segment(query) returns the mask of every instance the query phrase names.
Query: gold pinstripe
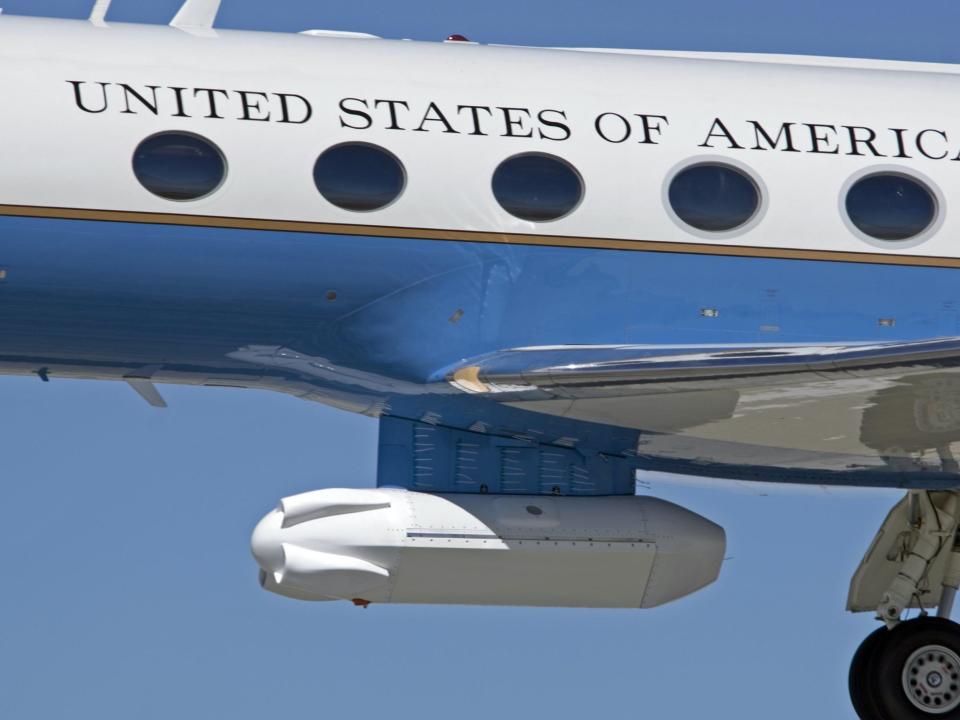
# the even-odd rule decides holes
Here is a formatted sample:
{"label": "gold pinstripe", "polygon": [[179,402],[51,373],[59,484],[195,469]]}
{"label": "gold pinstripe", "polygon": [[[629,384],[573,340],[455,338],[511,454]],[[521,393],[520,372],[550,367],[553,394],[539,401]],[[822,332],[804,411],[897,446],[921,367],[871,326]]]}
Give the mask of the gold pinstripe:
{"label": "gold pinstripe", "polygon": [[299,221],[182,214],[15,205],[0,205],[0,216],[7,216],[153,224],[218,228],[423,239],[434,240],[581,248],[587,248],[725,256],[933,267],[960,268],[960,258],[878,253],[760,247],[693,242],[672,242],[572,236],[490,232]]}

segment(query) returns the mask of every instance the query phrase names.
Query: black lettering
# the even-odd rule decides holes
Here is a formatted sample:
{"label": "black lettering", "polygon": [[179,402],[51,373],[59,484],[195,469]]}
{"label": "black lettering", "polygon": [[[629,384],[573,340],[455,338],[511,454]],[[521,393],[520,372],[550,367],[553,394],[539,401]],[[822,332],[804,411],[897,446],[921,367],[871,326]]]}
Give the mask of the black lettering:
{"label": "black lettering", "polygon": [[491,117],[493,113],[489,106],[459,105],[457,107],[458,114],[465,110],[469,110],[472,119],[473,129],[468,135],[485,136],[488,134],[482,132],[479,114],[481,110],[485,112]]}
{"label": "black lettering", "polygon": [[426,131],[425,125],[429,122],[440,122],[444,127],[443,132],[448,133],[459,134],[450,124],[440,109],[434,102],[430,102],[420,124],[414,131],[422,132]]}
{"label": "black lettering", "polygon": [[709,132],[705,140],[699,147],[714,148],[711,143],[714,138],[721,138],[727,142],[730,149],[744,149],[744,147],[737,142],[732,134],[719,118],[715,118],[712,124]]}
{"label": "black lettering", "polygon": [[641,121],[643,132],[643,138],[638,142],[641,144],[659,144],[653,138],[653,133],[656,133],[658,137],[662,134],[663,128],[660,121],[669,126],[669,122],[666,116],[658,115],[636,114],[634,115],[642,120]]}
{"label": "black lettering", "polygon": [[[616,144],[626,141],[631,136],[631,126],[629,120],[625,117],[616,113],[608,112],[598,115],[595,121],[595,128],[599,136],[608,142]],[[604,131],[604,120],[607,118],[616,118],[622,126],[622,136],[618,139],[614,136],[607,135],[609,131]]]}
{"label": "black lettering", "polygon": [[[526,115],[528,120],[531,116],[531,112],[527,109],[514,107],[497,107],[503,113],[505,126],[504,125],[505,132],[500,136],[505,137],[515,137],[528,138],[533,137],[533,131],[529,130],[523,134],[525,117],[515,117],[513,113],[522,113]],[[515,129],[522,132],[515,132]]]}
{"label": "black lettering", "polygon": [[183,87],[170,87],[169,89],[173,91],[177,107],[177,111],[172,117],[192,117],[185,112],[183,94],[187,89]]}
{"label": "black lettering", "polygon": [[409,106],[407,102],[394,100],[374,100],[374,107],[377,108],[382,104],[386,104],[389,108],[390,124],[386,129],[393,130],[402,130],[406,129],[399,125],[396,107],[401,106],[405,109],[409,110]]}
{"label": "black lettering", "polygon": [[134,98],[154,115],[158,115],[158,105],[156,93],[159,86],[155,86],[149,85],[144,87],[149,88],[151,92],[152,102],[138,92],[129,85],[124,83],[119,84],[123,92],[126,110],[120,111],[124,114],[136,114],[135,110],[131,109],[130,100],[131,96]]}
{"label": "black lettering", "polygon": [[833,149],[823,149],[823,143],[830,144],[831,138],[824,134],[819,134],[819,130],[837,132],[836,127],[832,125],[815,124],[805,123],[810,132],[811,144],[811,149],[807,152],[822,154],[839,154],[839,148],[835,146]]}
{"label": "black lettering", "polygon": [[945,144],[948,144],[948,136],[944,131],[933,129],[925,129],[917,134],[916,139],[916,145],[917,149],[921,154],[930,159],[939,160],[945,159],[949,153],[948,149],[944,149],[943,153],[938,155],[931,154],[926,148],[924,144],[924,139],[929,134],[939,135],[943,140]]}
{"label": "black lettering", "polygon": [[229,96],[228,92],[222,89],[206,88],[195,88],[194,93],[195,98],[199,94],[206,94],[209,106],[209,114],[204,117],[210,119],[224,119],[218,112],[217,101],[217,94],[221,95],[227,99]]}
{"label": "black lettering", "polygon": [[88,113],[96,114],[104,112],[108,107],[108,101],[106,88],[110,83],[99,82],[95,84],[101,85],[102,105],[101,109],[91,109],[84,104],[82,97],[81,86],[87,83],[84,81],[66,81],[73,86],[75,102],[78,108]]}
{"label": "black lettering", "polygon": [[[786,122],[781,124],[780,128],[775,138],[771,136],[759,122],[750,120],[749,123],[754,127],[755,143],[753,150],[778,150],[782,139],[785,143],[784,152],[800,152],[795,146],[792,131],[793,123]],[[766,148],[761,144],[766,143]]]}
{"label": "black lettering", "polygon": [[[879,152],[874,145],[877,135],[875,131],[868,127],[856,126],[844,126],[847,130],[850,142],[850,151],[846,154],[854,156],[861,156],[866,154],[859,151],[858,146],[862,145],[868,149],[876,157],[887,157],[884,154]],[[860,137],[858,131],[865,131],[866,137]]]}
{"label": "black lettering", "polygon": [[[538,129],[538,134],[541,139],[556,141],[563,141],[568,140],[571,136],[571,130],[569,126],[566,122],[566,112],[558,110],[546,109],[540,111],[537,116],[538,120],[541,125],[558,130],[563,136],[555,136],[547,134],[543,128]],[[547,118],[547,113],[559,116],[562,120],[552,120]]]}
{"label": "black lettering", "polygon": [[908,131],[905,129],[890,128],[890,130],[895,134],[897,142],[898,153],[893,157],[902,158],[911,158],[911,156],[906,153],[904,134]]}
{"label": "black lettering", "polygon": [[238,91],[236,93],[240,96],[242,113],[241,120],[256,121],[266,122],[270,120],[270,114],[268,111],[265,116],[253,117],[250,112],[265,113],[260,103],[260,99],[265,100],[269,99],[267,94],[262,92],[248,91]]}
{"label": "black lettering", "polygon": [[340,120],[341,127],[350,129],[363,130],[369,129],[373,125],[372,117],[364,110],[355,109],[347,107],[347,102],[352,102],[360,104],[364,109],[368,108],[368,104],[366,100],[355,98],[343,98],[339,103],[339,107],[342,113],[356,118],[360,118],[364,124],[360,125],[349,124],[341,113]]}
{"label": "black lettering", "polygon": [[[305,124],[313,117],[313,111],[311,103],[304,97],[300,95],[291,93],[273,93],[279,98],[281,107],[281,119],[277,122],[289,124]],[[299,102],[302,106],[303,115],[298,119],[294,119],[291,109],[290,102],[292,100]]]}

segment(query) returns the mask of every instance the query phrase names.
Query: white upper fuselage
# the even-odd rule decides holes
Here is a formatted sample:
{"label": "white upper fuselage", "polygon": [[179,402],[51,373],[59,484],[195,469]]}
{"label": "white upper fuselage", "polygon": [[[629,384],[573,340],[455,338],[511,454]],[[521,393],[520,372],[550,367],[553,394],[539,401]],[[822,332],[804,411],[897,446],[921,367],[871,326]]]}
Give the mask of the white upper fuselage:
{"label": "white upper fuselage", "polygon": [[[0,191],[6,205],[397,227],[627,241],[711,244],[818,251],[960,258],[954,238],[960,221],[950,204],[960,186],[960,79],[954,66],[799,58],[591,52],[226,31],[197,35],[172,28],[4,17],[0,18],[0,80],[6,92],[0,131],[5,142]],[[938,226],[918,243],[871,243],[856,234],[843,217],[841,195],[850,178],[877,169],[903,168],[929,184],[940,201]],[[707,236],[677,222],[666,208],[665,183],[679,165],[722,156],[750,171],[764,193],[761,214],[745,230]],[[182,204],[153,196],[136,181],[129,160],[137,144],[152,133],[183,129],[209,138],[222,150],[230,169],[222,187],[205,199]],[[406,167],[407,185],[401,199],[382,210],[363,214],[340,209],[320,198],[310,175],[319,153],[343,141],[363,141],[389,148]],[[491,191],[491,176],[501,160],[523,151],[555,154],[572,164],[584,178],[585,196],[576,211],[555,222],[531,223],[511,216],[498,206]],[[128,94],[123,83],[152,101],[156,86],[156,113]],[[758,134],[758,125],[775,141],[786,126],[795,153],[782,134],[775,149]]]}

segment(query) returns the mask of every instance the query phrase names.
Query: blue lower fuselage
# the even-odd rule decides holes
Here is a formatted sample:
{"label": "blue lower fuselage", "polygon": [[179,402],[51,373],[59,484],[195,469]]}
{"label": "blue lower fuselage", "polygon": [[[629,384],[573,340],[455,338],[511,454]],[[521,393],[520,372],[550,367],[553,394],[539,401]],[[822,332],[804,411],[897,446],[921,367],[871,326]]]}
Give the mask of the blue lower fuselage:
{"label": "blue lower fuselage", "polygon": [[508,434],[524,434],[546,439],[575,436],[597,451],[621,453],[636,449],[638,428],[616,428],[514,409],[483,398],[459,394],[443,382],[429,382],[441,368],[492,351],[539,345],[811,343],[908,340],[957,335],[960,294],[954,269],[821,261],[708,256],[697,254],[578,248],[38,218],[4,217],[0,221],[0,372],[108,378],[145,377],[157,380],[267,388],[289,392],[368,414],[430,419],[451,427],[470,428],[479,422]]}

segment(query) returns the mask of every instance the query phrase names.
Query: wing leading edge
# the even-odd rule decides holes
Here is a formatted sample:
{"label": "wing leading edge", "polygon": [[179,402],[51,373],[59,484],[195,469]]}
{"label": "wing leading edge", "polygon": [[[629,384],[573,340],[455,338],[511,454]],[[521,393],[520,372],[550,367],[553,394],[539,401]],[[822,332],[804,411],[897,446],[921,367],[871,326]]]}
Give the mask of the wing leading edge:
{"label": "wing leading edge", "polygon": [[716,383],[725,388],[790,383],[804,377],[858,376],[901,375],[960,366],[960,338],[942,338],[912,342],[797,345],[664,346],[650,345],[529,347],[505,350],[468,361],[443,373],[444,378],[455,387],[469,393],[504,394],[544,393],[573,397],[608,396],[613,388],[619,388],[626,393],[660,385],[703,387]]}

